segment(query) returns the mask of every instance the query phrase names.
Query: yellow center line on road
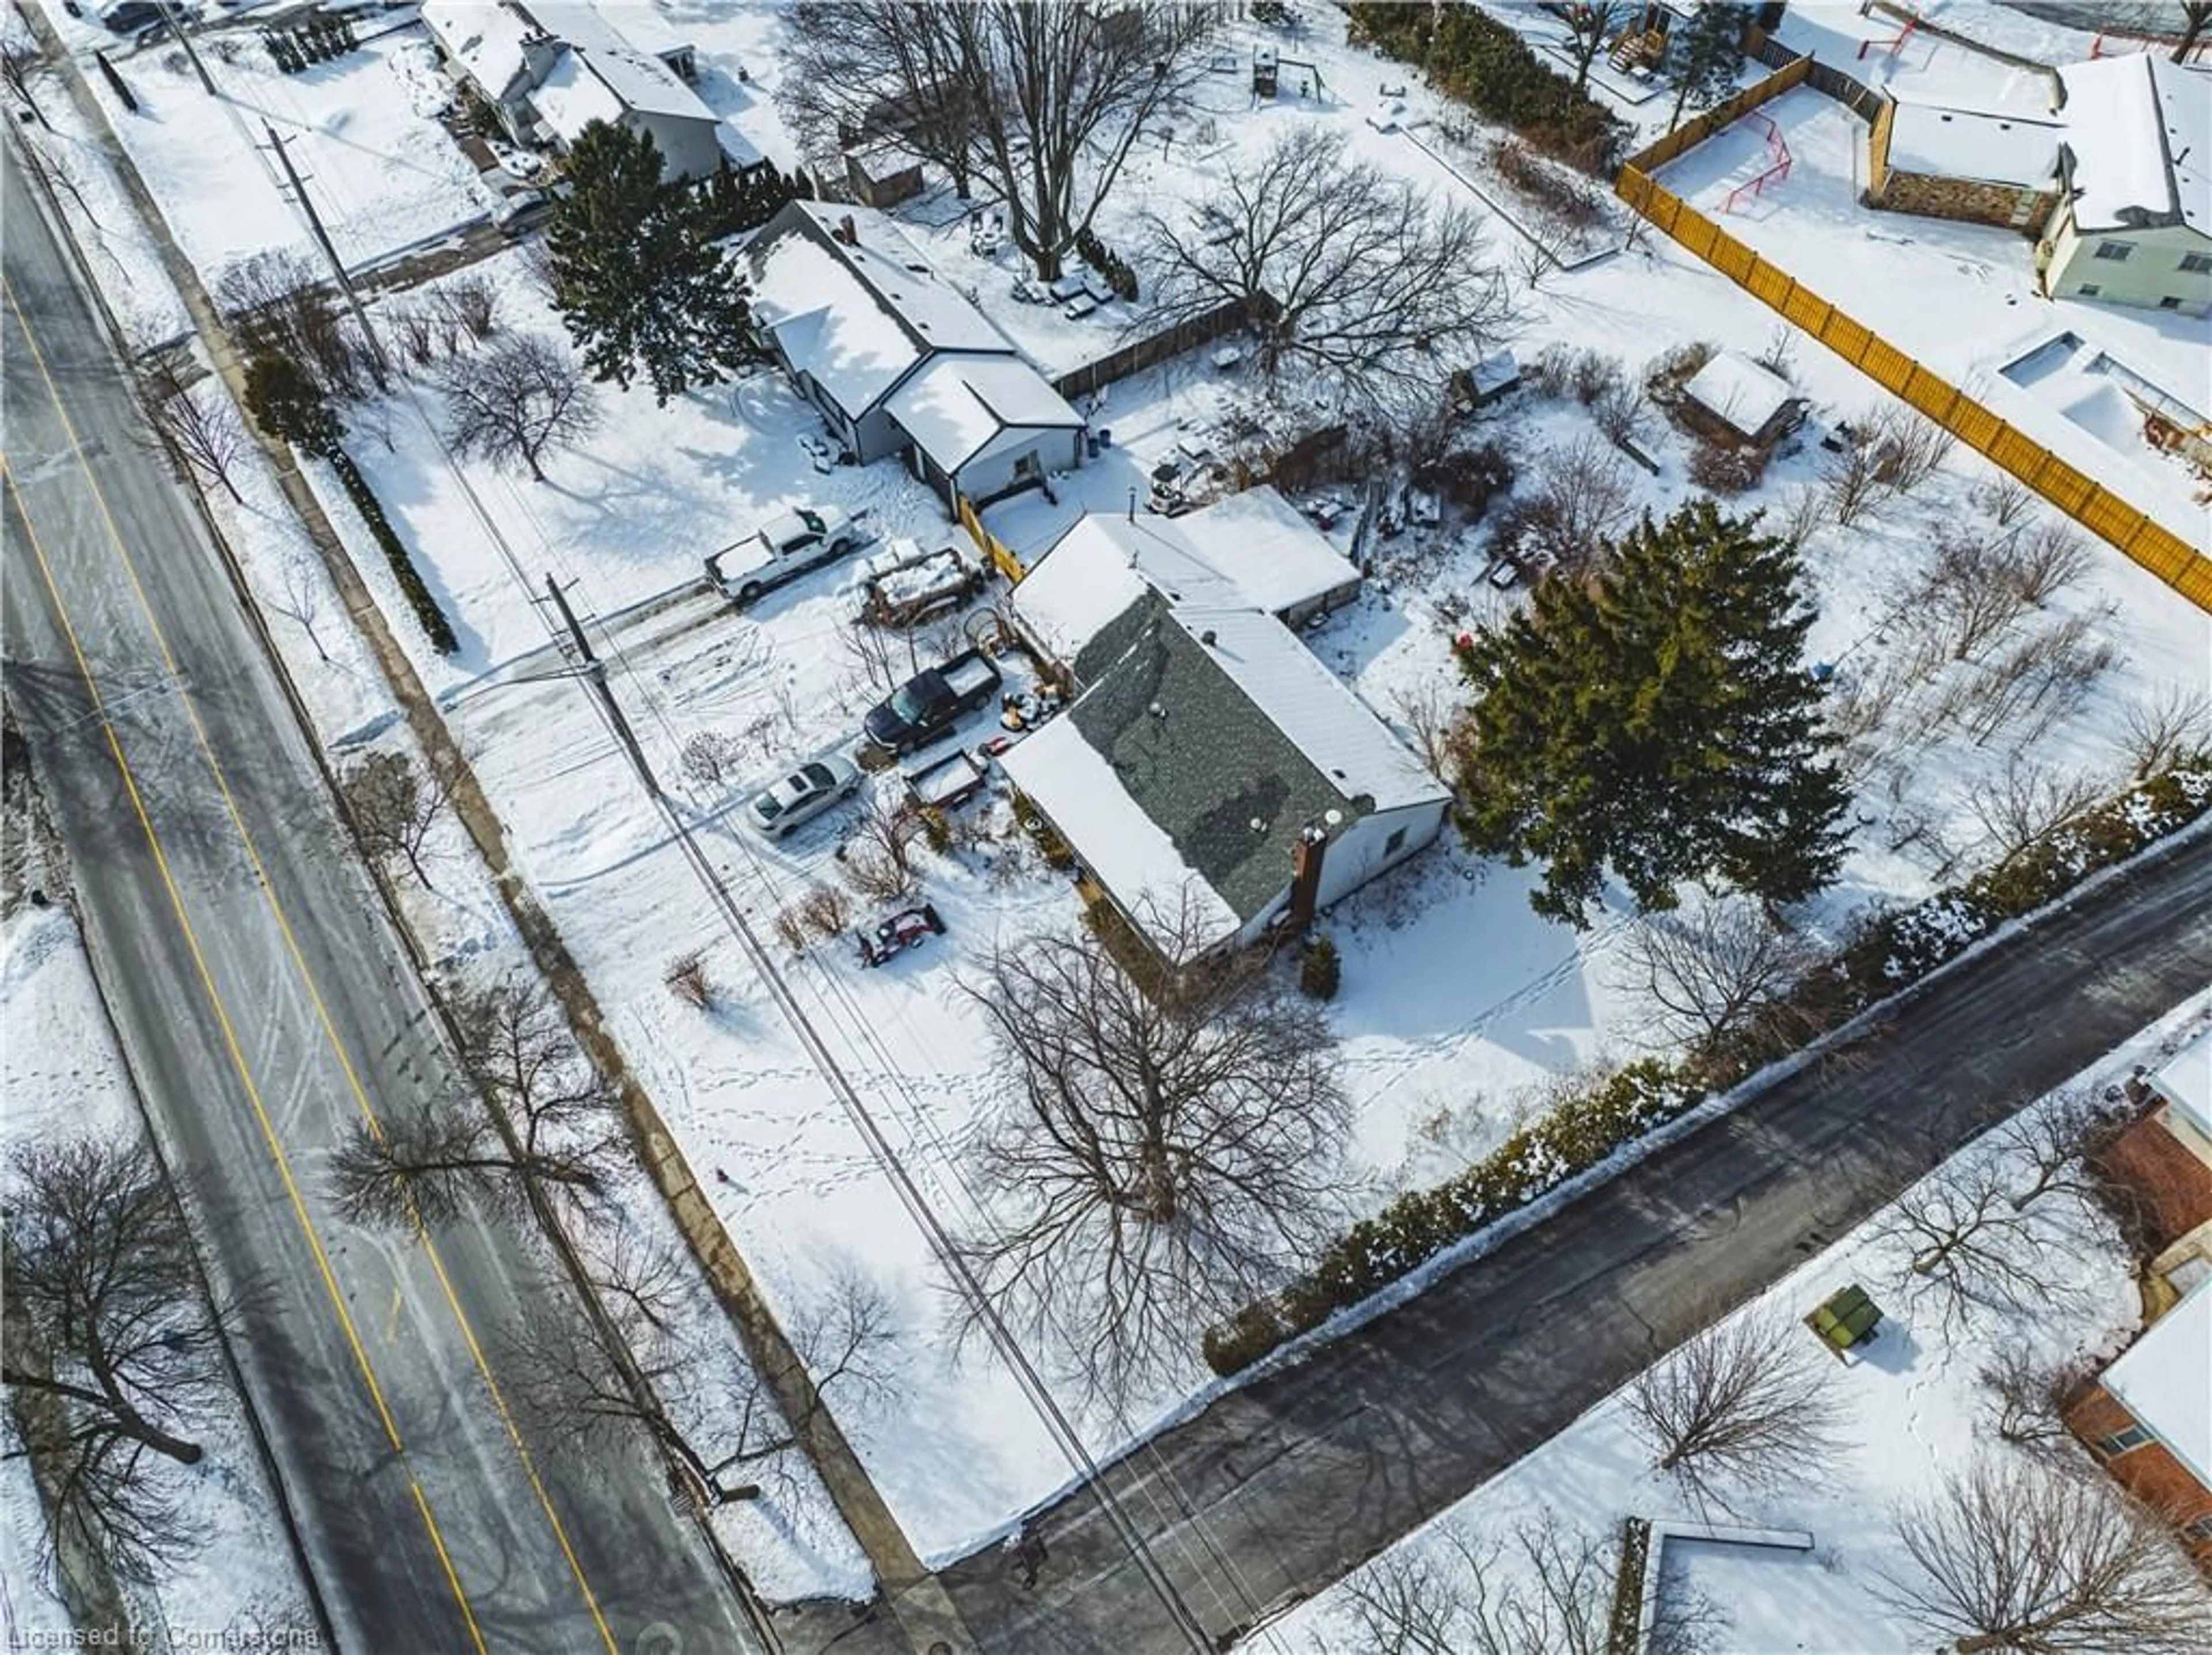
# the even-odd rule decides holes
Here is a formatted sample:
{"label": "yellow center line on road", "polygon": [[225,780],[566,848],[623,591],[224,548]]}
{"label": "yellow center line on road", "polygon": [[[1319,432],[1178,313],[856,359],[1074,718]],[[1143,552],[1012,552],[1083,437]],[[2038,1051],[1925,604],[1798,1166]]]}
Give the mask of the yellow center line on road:
{"label": "yellow center line on road", "polygon": [[[406,1450],[289,1162],[242,1049],[233,1019],[216,985],[167,859],[59,588],[58,583],[5,455],[0,453],[0,480],[13,502],[80,675],[86,685],[110,753],[157,867],[170,904],[234,1069],[239,1076],[295,1215],[389,1443],[404,1462]],[[421,1488],[410,1472],[408,1484],[477,1655],[489,1655],[473,1611]]]}
{"label": "yellow center line on road", "polygon": [[[319,989],[234,798],[125,538],[94,474],[42,351],[35,340],[12,284],[0,279],[9,305],[86,483],[194,730],[198,744],[243,846],[258,877],[259,886],[353,1097],[370,1129],[381,1135],[381,1125]],[[608,1654],[620,1655],[620,1649],[571,1541],[432,1238],[417,1220],[417,1237],[500,1420],[568,1564]]]}

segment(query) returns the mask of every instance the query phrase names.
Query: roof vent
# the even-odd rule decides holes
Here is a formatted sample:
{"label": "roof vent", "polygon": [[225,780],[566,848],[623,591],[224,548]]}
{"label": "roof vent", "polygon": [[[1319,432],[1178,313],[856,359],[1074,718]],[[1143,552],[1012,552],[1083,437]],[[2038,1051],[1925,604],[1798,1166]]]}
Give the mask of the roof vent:
{"label": "roof vent", "polygon": [[1249,825],[1252,831],[1258,835],[1264,835],[1267,830],[1267,823],[1263,819],[1256,817],[1250,819]]}
{"label": "roof vent", "polygon": [[1202,631],[1200,637],[1202,643],[1207,646],[1214,646],[1217,642],[1217,632],[1212,629],[1208,629]]}
{"label": "roof vent", "polygon": [[1150,716],[1158,721],[1164,721],[1167,716],[1167,710],[1160,703],[1153,702],[1148,705],[1147,711]]}

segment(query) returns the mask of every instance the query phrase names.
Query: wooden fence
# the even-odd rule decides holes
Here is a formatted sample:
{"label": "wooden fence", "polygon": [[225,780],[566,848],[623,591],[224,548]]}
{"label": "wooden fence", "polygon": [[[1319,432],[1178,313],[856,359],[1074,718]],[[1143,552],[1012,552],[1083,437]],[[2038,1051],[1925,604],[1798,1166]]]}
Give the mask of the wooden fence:
{"label": "wooden fence", "polygon": [[1025,566],[1006,544],[983,526],[974,507],[964,495],[957,496],[957,508],[958,519],[989,564],[1010,582],[1018,582],[1026,573]]}
{"label": "wooden fence", "polygon": [[1243,302],[1232,301],[1149,336],[1133,341],[1104,356],[1083,364],[1053,380],[1054,388],[1064,398],[1072,399],[1218,338],[1241,325],[1244,315]]}
{"label": "wooden fence", "polygon": [[1764,259],[1655,181],[1650,173],[1744,113],[1808,80],[1814,59],[1801,58],[1642,151],[1624,165],[1614,186],[1620,198],[1656,227],[1890,391],[1948,430],[2198,605],[2212,611],[2212,561],[2182,538],[2032,439]]}

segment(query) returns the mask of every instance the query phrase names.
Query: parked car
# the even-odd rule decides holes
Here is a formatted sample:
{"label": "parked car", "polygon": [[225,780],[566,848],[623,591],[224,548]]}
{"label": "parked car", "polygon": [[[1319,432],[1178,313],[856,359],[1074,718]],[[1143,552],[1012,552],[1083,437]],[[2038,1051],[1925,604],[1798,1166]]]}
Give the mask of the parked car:
{"label": "parked car", "polygon": [[1002,678],[994,663],[979,650],[969,650],[908,679],[866,715],[864,727],[869,739],[892,753],[903,753],[936,737],[964,714],[986,703],[999,691]]}
{"label": "parked car", "polygon": [[750,535],[708,557],[704,562],[710,580],[726,596],[741,604],[749,604],[773,587],[860,546],[864,537],[859,525],[840,508],[831,506],[801,506],[775,514]]}
{"label": "parked car", "polygon": [[100,13],[100,21],[107,30],[120,35],[133,36],[168,21],[167,15],[155,0],[122,0]]}
{"label": "parked car", "polygon": [[835,753],[801,764],[786,776],[755,796],[746,806],[746,815],[755,830],[771,839],[780,839],[835,805],[856,794],[862,779],[858,767],[845,754]]}

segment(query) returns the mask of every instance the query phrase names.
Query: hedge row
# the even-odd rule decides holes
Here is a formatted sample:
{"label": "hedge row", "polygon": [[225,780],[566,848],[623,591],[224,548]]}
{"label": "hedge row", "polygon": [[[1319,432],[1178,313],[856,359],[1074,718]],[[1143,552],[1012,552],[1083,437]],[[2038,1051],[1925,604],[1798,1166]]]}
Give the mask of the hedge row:
{"label": "hedge row", "polygon": [[1513,28],[1468,3],[1438,7],[1389,3],[1358,3],[1349,6],[1348,39],[1371,45],[1382,54],[1422,69],[1431,84],[1484,117],[1510,127],[1534,148],[1600,178],[1610,178],[1626,153],[1632,130],[1536,54]]}
{"label": "hedge row", "polygon": [[369,486],[349,457],[341,449],[330,454],[330,463],[381,549],[429,642],[441,654],[451,655],[459,648],[457,637]]}
{"label": "hedge row", "polygon": [[[1679,1064],[1650,1058],[1633,1063],[1573,1093],[1443,1185],[1406,1193],[1331,1244],[1303,1275],[1205,1333],[1202,1354],[1217,1375],[1232,1375],[1341,1310],[1358,1305],[1443,1250],[1558,1187],[1750,1073],[1775,1054],[1746,1049],[1726,1055],[1702,1052]],[[1801,1028],[1832,1029],[1961,952],[1999,925],[2052,901],[2089,874],[2124,861],[2203,815],[2212,804],[2212,755],[2192,759],[2135,785],[2002,865],[1907,910],[1879,914],[1862,928],[1821,981],[1807,984]]]}

